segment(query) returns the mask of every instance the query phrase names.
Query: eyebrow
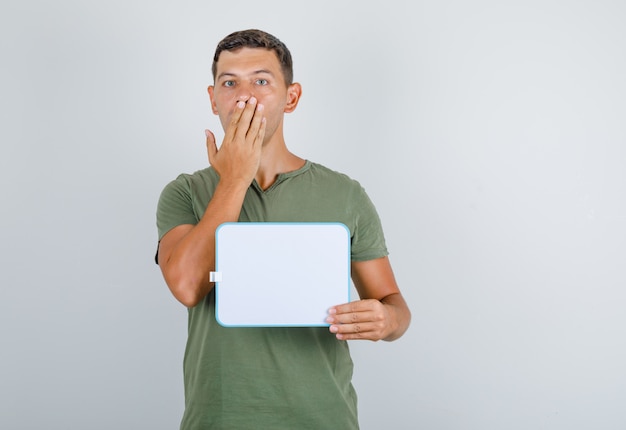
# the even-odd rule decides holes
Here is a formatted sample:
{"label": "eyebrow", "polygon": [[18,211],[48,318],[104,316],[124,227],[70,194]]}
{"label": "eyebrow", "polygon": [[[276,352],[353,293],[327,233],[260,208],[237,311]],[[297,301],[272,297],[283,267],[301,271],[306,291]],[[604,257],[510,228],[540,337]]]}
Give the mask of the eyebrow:
{"label": "eyebrow", "polygon": [[[240,76],[235,73],[231,72],[222,72],[217,76],[217,80],[219,80],[225,77],[235,77]],[[269,70],[265,69],[258,69],[260,70],[256,70],[249,75],[252,76],[260,74],[268,74],[273,77],[273,73]]]}

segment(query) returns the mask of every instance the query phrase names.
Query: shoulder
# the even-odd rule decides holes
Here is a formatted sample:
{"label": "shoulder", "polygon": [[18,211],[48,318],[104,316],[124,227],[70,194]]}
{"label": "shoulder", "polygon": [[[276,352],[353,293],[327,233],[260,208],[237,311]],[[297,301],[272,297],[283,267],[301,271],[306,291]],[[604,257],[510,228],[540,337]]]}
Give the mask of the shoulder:
{"label": "shoulder", "polygon": [[318,181],[326,181],[335,185],[336,186],[343,186],[352,189],[360,189],[362,188],[359,182],[346,174],[329,168],[321,164],[309,161],[310,165],[309,173]]}
{"label": "shoulder", "polygon": [[168,183],[164,188],[161,195],[166,195],[170,193],[182,193],[192,195],[201,190],[215,186],[219,180],[219,177],[213,168],[209,167],[204,169],[198,170],[192,173],[182,173]]}
{"label": "shoulder", "polygon": [[176,178],[170,181],[162,190],[159,198],[158,209],[159,213],[174,208],[189,208],[196,202],[209,199],[219,181],[219,177],[215,171],[209,167],[190,174],[186,173],[179,174]]}
{"label": "shoulder", "polygon": [[162,191],[158,201],[157,210],[157,225],[159,233],[159,238],[174,227],[183,224],[196,224],[199,220],[204,209],[212,194],[219,179],[217,174],[212,168],[208,168],[189,174],[183,173],[178,176],[167,184]]}

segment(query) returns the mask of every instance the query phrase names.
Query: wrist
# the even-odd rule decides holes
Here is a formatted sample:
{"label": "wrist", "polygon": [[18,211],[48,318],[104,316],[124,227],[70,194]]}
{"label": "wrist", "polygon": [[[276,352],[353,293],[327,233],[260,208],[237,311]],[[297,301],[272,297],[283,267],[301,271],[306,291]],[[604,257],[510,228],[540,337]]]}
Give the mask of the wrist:
{"label": "wrist", "polygon": [[215,191],[217,194],[218,190],[232,194],[245,193],[251,184],[252,180],[249,181],[243,178],[220,178]]}

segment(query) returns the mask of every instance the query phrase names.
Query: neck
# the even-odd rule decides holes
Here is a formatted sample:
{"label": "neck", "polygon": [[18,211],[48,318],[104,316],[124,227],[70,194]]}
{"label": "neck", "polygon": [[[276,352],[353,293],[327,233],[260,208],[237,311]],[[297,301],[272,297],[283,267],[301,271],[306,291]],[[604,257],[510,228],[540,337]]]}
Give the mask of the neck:
{"label": "neck", "polygon": [[290,152],[287,148],[283,140],[282,142],[275,142],[272,144],[268,143],[263,146],[260,164],[255,178],[260,187],[264,190],[268,189],[276,180],[279,174],[293,171],[299,169],[305,164],[305,160]]}

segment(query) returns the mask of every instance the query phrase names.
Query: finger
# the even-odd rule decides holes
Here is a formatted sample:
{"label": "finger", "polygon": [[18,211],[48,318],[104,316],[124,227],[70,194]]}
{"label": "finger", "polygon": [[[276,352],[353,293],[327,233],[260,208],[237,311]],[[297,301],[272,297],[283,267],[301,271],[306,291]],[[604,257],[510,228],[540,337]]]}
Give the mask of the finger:
{"label": "finger", "polygon": [[255,140],[254,145],[259,147],[263,147],[262,146],[264,139],[266,128],[266,119],[262,117],[260,128]]}
{"label": "finger", "polygon": [[206,140],[206,144],[209,160],[210,164],[212,162],[211,161],[217,153],[217,148],[215,138],[213,134],[209,129],[205,130]]}
{"label": "finger", "polygon": [[328,311],[330,315],[338,314],[337,315],[349,313],[366,311],[370,311],[377,308],[381,304],[378,300],[370,299],[366,299],[364,300],[360,300],[347,303],[331,307]]}
{"label": "finger", "polygon": [[330,332],[335,334],[337,338],[341,340],[360,339],[364,339],[377,340],[381,339],[384,328],[382,324],[363,323],[361,324],[356,324],[334,325],[330,327]]}
{"label": "finger", "polygon": [[[264,107],[262,104],[258,104],[255,111],[251,121],[250,126],[247,132],[246,138],[250,138],[256,139],[257,136],[261,127],[261,124],[264,117]],[[252,143],[255,143],[254,139]]]}
{"label": "finger", "polygon": [[353,324],[367,322],[376,322],[384,320],[384,314],[372,311],[365,312],[354,312],[350,313],[329,315],[326,321],[332,324]]}
{"label": "finger", "polygon": [[238,125],[244,110],[246,106],[246,103],[242,101],[238,101],[235,106],[231,115],[230,122],[225,132],[224,142],[232,141],[235,137],[237,130]]}
{"label": "finger", "polygon": [[[240,137],[245,138],[251,125],[252,120],[256,111],[257,105],[257,100],[255,97],[251,97],[245,105],[242,111],[237,124],[235,134],[236,139]],[[239,102],[237,106],[240,110],[241,103],[244,102]]]}
{"label": "finger", "polygon": [[365,334],[361,333],[356,333],[354,334],[337,334],[336,337],[339,340],[345,341],[352,340],[366,340],[377,341],[382,339],[383,338],[375,333],[369,333]]}

